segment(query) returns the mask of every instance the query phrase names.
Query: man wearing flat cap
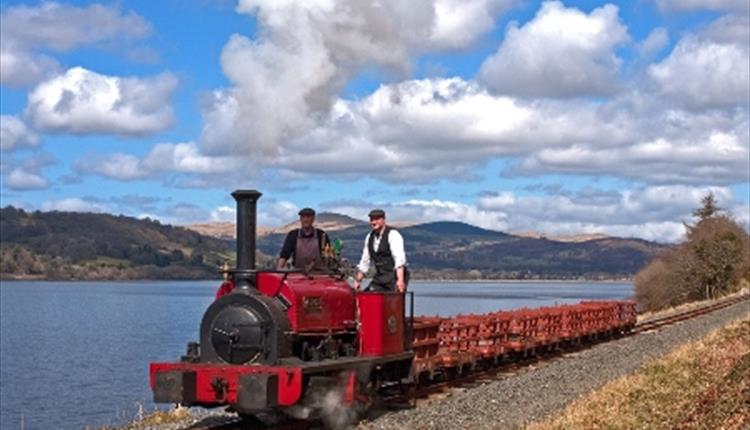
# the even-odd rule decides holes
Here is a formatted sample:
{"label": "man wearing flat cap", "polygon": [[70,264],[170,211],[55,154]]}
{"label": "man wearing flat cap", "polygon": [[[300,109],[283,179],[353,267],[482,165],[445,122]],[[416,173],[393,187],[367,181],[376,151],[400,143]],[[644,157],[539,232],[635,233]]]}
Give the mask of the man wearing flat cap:
{"label": "man wearing flat cap", "polygon": [[327,234],[323,230],[315,228],[313,225],[315,218],[315,211],[310,208],[304,208],[298,212],[300,219],[300,228],[291,230],[287,235],[285,240],[277,262],[277,269],[283,269],[286,265],[290,258],[292,258],[294,267],[302,270],[309,271],[317,267],[321,267],[323,251],[327,245],[330,246],[330,241]]}
{"label": "man wearing flat cap", "polygon": [[360,289],[362,279],[373,264],[375,267],[375,273],[368,287],[370,291],[384,292],[393,291],[405,292],[409,276],[406,261],[403,238],[398,231],[386,225],[385,212],[381,209],[375,209],[369,212],[370,224],[373,230],[366,236],[361,259],[358,265],[358,271],[355,281],[355,289]]}

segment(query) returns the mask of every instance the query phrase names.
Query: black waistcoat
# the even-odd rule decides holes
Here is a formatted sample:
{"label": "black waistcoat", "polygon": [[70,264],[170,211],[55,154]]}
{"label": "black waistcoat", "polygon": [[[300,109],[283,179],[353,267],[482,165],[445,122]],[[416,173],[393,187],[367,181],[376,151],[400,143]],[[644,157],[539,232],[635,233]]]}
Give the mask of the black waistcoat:
{"label": "black waistcoat", "polygon": [[377,251],[374,247],[375,232],[371,232],[368,242],[368,248],[371,260],[375,266],[376,272],[372,279],[372,283],[394,289],[396,280],[395,269],[395,261],[391,252],[388,237],[391,229],[386,226],[383,231],[381,239]]}

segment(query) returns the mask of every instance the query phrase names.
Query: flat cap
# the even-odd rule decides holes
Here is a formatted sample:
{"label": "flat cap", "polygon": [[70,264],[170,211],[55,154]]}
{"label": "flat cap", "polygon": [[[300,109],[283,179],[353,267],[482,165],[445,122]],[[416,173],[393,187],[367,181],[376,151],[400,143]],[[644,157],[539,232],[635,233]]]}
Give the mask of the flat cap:
{"label": "flat cap", "polygon": [[380,218],[385,217],[385,211],[381,209],[374,209],[369,212],[369,217],[372,218]]}
{"label": "flat cap", "polygon": [[308,207],[306,207],[302,209],[298,212],[299,217],[300,216],[314,216],[316,213],[314,209]]}

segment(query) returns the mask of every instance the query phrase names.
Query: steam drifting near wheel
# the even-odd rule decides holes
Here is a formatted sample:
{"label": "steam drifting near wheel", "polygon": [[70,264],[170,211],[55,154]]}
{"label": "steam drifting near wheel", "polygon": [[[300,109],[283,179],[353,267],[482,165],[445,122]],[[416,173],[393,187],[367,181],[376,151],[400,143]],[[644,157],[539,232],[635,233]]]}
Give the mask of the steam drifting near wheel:
{"label": "steam drifting near wheel", "polygon": [[282,412],[298,417],[316,417],[323,411],[319,394],[331,395],[339,405],[365,407],[377,397],[497,365],[500,361],[569,343],[583,342],[595,337],[624,334],[636,324],[635,303],[628,301],[586,302],[580,304],[445,318],[413,316],[413,296],[396,293],[355,292],[346,282],[341,272],[307,273],[300,271],[265,271],[255,269],[256,205],[262,193],[252,190],[239,190],[232,193],[237,203],[237,264],[204,314],[200,327],[200,342],[188,344],[187,353],[178,362],[159,362],[150,364],[150,382],[156,402],[208,407],[227,407],[245,416],[267,412]]}

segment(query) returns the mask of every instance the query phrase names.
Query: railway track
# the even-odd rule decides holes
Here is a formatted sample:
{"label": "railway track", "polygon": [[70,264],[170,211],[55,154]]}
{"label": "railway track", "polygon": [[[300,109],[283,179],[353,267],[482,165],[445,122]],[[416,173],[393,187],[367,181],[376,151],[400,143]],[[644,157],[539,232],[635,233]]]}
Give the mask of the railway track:
{"label": "railway track", "polygon": [[[556,348],[548,350],[520,359],[499,363],[494,367],[479,370],[466,375],[420,387],[414,387],[383,397],[374,407],[391,408],[417,405],[422,402],[428,402],[439,396],[444,395],[450,390],[468,389],[477,384],[485,383],[511,376],[532,366],[556,360],[590,347],[622,336],[596,339],[584,345],[560,345]],[[305,421],[293,420],[271,425],[232,416],[223,416],[205,420],[185,429],[194,430],[247,430],[252,429],[275,430],[284,430],[291,429],[308,430],[325,428],[321,420]],[[724,299],[714,303],[637,323],[633,330],[624,337],[645,333],[719,310],[750,299],[750,293]]]}
{"label": "railway track", "polygon": [[750,300],[750,294],[743,294],[718,301],[710,305],[701,306],[696,308],[680,312],[670,315],[645,321],[637,324],[633,331],[634,334],[646,332],[652,330],[712,312],[732,305],[744,301]]}
{"label": "railway track", "polygon": [[[590,347],[596,344],[612,340],[614,337],[596,339],[589,343],[582,345],[560,345],[554,349],[538,353],[526,358],[509,362],[501,363],[496,367],[480,370],[471,374],[453,379],[436,383],[414,390],[410,393],[402,394],[389,397],[388,401],[414,404],[420,400],[429,401],[433,396],[442,394],[447,390],[470,386],[479,382],[487,382],[512,375],[531,366],[544,362],[549,362]],[[750,300],[750,294],[743,294],[718,301],[718,302],[637,323],[632,331],[624,336],[630,336],[648,332],[725,308],[741,302]]]}

